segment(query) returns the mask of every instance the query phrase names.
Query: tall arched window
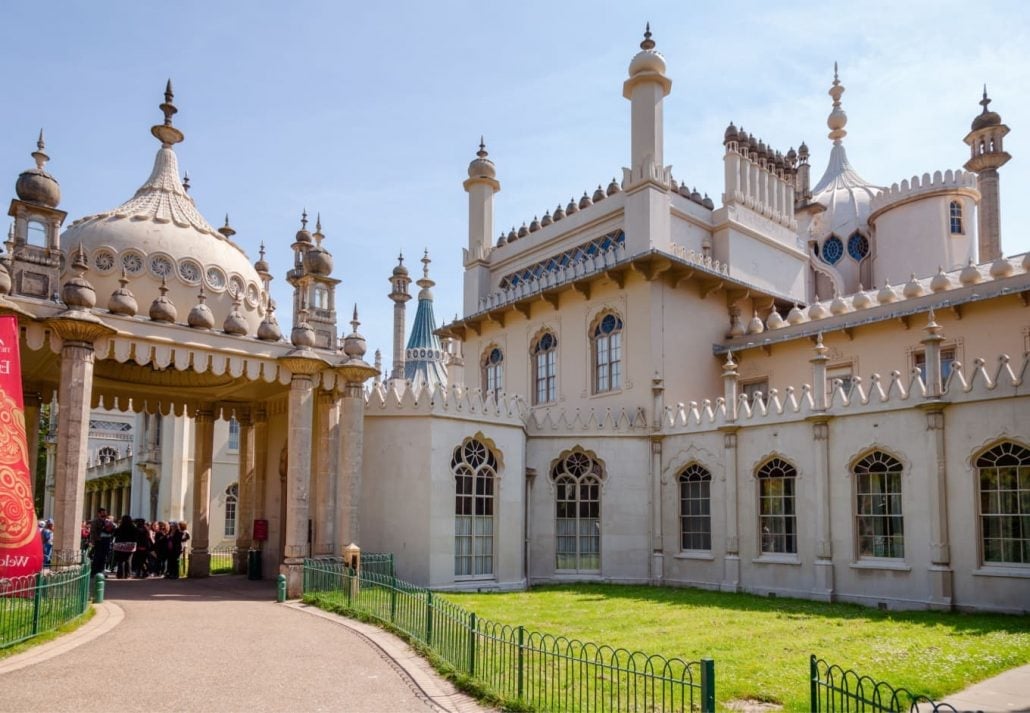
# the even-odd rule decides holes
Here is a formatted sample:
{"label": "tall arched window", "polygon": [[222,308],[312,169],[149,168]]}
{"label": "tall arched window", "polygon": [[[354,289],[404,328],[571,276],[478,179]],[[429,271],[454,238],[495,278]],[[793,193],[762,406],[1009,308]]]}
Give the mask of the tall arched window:
{"label": "tall arched window", "polygon": [[856,528],[858,540],[858,553],[860,557],[881,557],[904,558],[904,535],[902,509],[902,465],[896,458],[879,451],[874,451],[863,458],[854,465],[856,496]]}
{"label": "tall arched window", "polygon": [[1007,440],[991,448],[978,457],[975,462],[978,477],[982,547],[982,558],[984,563],[1030,564],[1030,449]]}
{"label": "tall arched window", "polygon": [[759,484],[761,553],[797,553],[797,524],[795,504],[795,484],[797,473],[793,465],[775,456],[757,470]]}
{"label": "tall arched window", "polygon": [[532,348],[535,374],[534,404],[542,404],[556,401],[557,338],[549,331],[543,334],[537,339]]}
{"label": "tall arched window", "polygon": [[551,477],[555,484],[556,498],[556,570],[579,572],[600,572],[600,532],[601,514],[600,487],[604,476],[602,464],[585,451],[577,449],[559,459],[551,468]]}
{"label": "tall arched window", "polygon": [[711,481],[711,473],[696,463],[688,466],[679,476],[680,496],[681,550],[711,550],[711,541],[710,487]]}
{"label": "tall arched window", "polygon": [[497,458],[487,445],[476,439],[468,439],[465,443],[455,448],[452,457],[451,466],[455,479],[455,557],[454,574],[459,577],[486,577],[493,576],[495,479],[498,467]]}
{"label": "tall arched window", "polygon": [[601,393],[621,389],[621,375],[622,371],[621,356],[621,336],[623,325],[621,318],[616,314],[608,312],[602,315],[596,322],[591,334],[592,340],[593,366],[593,393]]}
{"label": "tall arched window", "polygon": [[950,229],[951,234],[963,234],[962,215],[962,207],[959,201],[951,201],[949,207]]}
{"label": "tall arched window", "polygon": [[503,390],[503,366],[504,356],[502,350],[496,346],[491,346],[484,354],[481,362],[482,370],[482,380],[484,395],[493,395],[495,399],[499,398]]}
{"label": "tall arched window", "polygon": [[238,483],[232,483],[226,488],[225,495],[224,537],[234,537],[236,534],[236,528],[238,496]]}

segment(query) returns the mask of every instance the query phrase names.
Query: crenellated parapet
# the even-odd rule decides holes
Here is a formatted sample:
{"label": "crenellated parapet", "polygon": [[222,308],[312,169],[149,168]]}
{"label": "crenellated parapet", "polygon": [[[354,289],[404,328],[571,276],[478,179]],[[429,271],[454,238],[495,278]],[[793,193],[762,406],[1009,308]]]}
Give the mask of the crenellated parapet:
{"label": "crenellated parapet", "polygon": [[895,183],[873,196],[870,205],[871,215],[869,220],[874,220],[877,214],[892,207],[912,200],[939,194],[960,191],[974,192],[975,198],[979,198],[976,175],[970,172],[949,169],[943,172],[935,171],[932,176],[928,173]]}
{"label": "crenellated parapet", "polygon": [[484,394],[480,389],[473,389],[457,385],[445,386],[441,384],[421,385],[406,381],[393,386],[381,383],[375,384],[366,392],[365,415],[370,416],[427,416],[487,420],[519,426],[523,425],[527,408],[523,399],[515,395],[501,395],[498,399],[491,393]]}
{"label": "crenellated parapet", "polygon": [[725,190],[722,197],[723,205],[741,205],[793,230],[798,229],[795,217],[795,200],[797,165],[797,155],[792,147],[786,154],[769,147],[761,140],[743,130],[739,130],[731,123],[724,136]]}

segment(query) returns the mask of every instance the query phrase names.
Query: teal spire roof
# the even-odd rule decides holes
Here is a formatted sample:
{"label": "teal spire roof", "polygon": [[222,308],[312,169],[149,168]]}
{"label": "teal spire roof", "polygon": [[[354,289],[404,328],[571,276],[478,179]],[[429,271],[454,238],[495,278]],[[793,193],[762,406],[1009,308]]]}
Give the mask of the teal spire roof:
{"label": "teal spire roof", "polygon": [[415,283],[421,288],[418,297],[418,305],[413,325],[406,348],[404,373],[405,379],[415,385],[423,387],[428,386],[447,385],[446,356],[439,339],[435,333],[436,327],[431,289],[436,283],[429,278],[429,265],[430,261],[427,250],[422,259],[423,267],[423,277]]}

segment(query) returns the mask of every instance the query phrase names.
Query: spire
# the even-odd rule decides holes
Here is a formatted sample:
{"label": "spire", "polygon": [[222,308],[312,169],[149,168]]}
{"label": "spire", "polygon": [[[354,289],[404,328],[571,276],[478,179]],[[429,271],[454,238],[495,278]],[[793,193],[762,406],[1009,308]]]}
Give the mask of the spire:
{"label": "spire", "polygon": [[476,155],[480,158],[484,158],[488,156],[488,152],[486,150],[485,143],[483,135],[481,135],[479,146],[479,150],[478,150]]}
{"label": "spire", "polygon": [[218,232],[229,241],[236,232],[230,225],[228,213],[225,213],[225,221],[223,227],[219,228]]}
{"label": "spire", "polygon": [[[983,108],[982,113],[985,114],[988,112],[988,107],[992,100],[988,97],[986,82],[983,86],[983,90],[982,99],[979,103]],[[41,136],[42,138],[42,131]]]}
{"label": "spire", "polygon": [[429,276],[429,265],[431,261],[426,250],[422,259],[423,267],[423,277],[416,282],[421,289],[418,298],[418,305],[411,333],[407,345],[404,363],[404,378],[414,384],[425,386],[447,385],[446,356],[436,332],[436,327],[431,288],[436,284]]}
{"label": "spire", "polygon": [[190,179],[188,171],[184,171],[184,177],[182,183],[183,190],[188,194],[190,187]]}
{"label": "spire", "polygon": [[640,44],[641,50],[652,50],[656,45],[652,38],[652,34],[650,30],[650,25],[648,21],[645,26],[644,39]]}
{"label": "spire", "polygon": [[428,249],[425,249],[423,258],[421,260],[423,267],[423,277],[416,282],[421,289],[418,297],[420,301],[425,300],[432,300],[433,296],[430,289],[435,286],[435,282],[429,278],[429,264],[432,262],[428,255]]}
{"label": "spire", "polygon": [[838,146],[847,133],[844,128],[847,122],[847,118],[846,114],[841,107],[841,97],[846,88],[839,82],[838,66],[837,62],[834,62],[834,77],[831,88],[828,93],[833,98],[832,110],[827,120],[827,125],[831,130],[827,136]]}
{"label": "spire", "polygon": [[164,93],[164,102],[159,106],[164,116],[163,124],[152,126],[151,132],[162,144],[162,148],[170,148],[171,146],[184,140],[184,136],[180,130],[173,126],[172,121],[172,117],[178,111],[173,102],[174,97],[171,80],[168,79]]}
{"label": "spire", "polygon": [[41,127],[37,142],[37,150],[31,154],[36,163],[37,170],[44,171],[45,164],[49,160],[49,156],[45,152],[45,143],[43,130]]}

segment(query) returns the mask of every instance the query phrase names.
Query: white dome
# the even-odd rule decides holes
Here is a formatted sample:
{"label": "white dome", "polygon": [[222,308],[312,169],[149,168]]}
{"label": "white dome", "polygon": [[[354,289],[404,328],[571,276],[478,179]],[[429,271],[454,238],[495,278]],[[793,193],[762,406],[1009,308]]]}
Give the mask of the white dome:
{"label": "white dome", "polygon": [[823,205],[826,209],[821,220],[821,233],[820,238],[835,234],[845,239],[855,231],[860,229],[865,233],[872,199],[882,188],[867,181],[858,174],[849,163],[843,144],[836,142],[831,151],[829,163],[823,176],[813,189],[812,201]]}
{"label": "white dome", "polygon": [[62,234],[62,245],[66,252],[82,247],[89,262],[87,278],[95,288],[100,306],[106,305],[109,295],[119,287],[118,281],[124,268],[132,291],[143,313],[159,293],[162,277],[167,280],[168,296],[181,314],[186,315],[197,302],[198,286],[204,285],[208,304],[218,325],[232,312],[234,296],[241,296],[240,313],[248,324],[247,335],[256,335],[267,301],[262,281],[242,249],[214,229],[201,215],[180,181],[176,155],[169,145],[164,145],[157,153],[152,173],[133,198],[113,210],[76,220]]}

